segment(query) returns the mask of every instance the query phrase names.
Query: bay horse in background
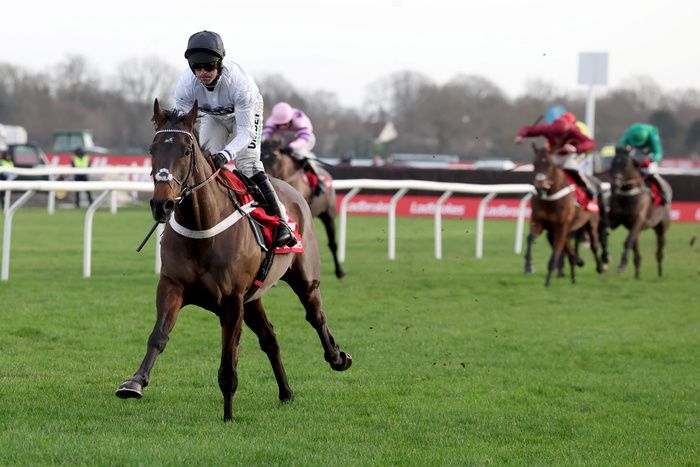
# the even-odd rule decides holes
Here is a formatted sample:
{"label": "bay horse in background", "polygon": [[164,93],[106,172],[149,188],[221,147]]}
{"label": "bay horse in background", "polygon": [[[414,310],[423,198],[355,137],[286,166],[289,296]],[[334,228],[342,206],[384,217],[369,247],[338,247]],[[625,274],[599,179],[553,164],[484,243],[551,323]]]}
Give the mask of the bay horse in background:
{"label": "bay horse in background", "polygon": [[604,266],[598,254],[598,236],[599,216],[598,212],[586,211],[575,203],[572,187],[562,168],[556,165],[552,157],[548,152],[533,145],[535,156],[533,164],[535,173],[534,184],[535,193],[531,201],[532,213],[525,257],[525,273],[534,272],[531,257],[532,244],[543,230],[547,230],[547,237],[552,249],[552,254],[549,260],[545,286],[549,286],[554,268],[559,269],[559,275],[563,276],[563,251],[568,255],[571,271],[571,281],[575,284],[575,267],[578,261],[577,255],[571,244],[569,235],[583,228],[590,238],[590,247],[595,259],[597,273],[603,273]]}
{"label": "bay horse in background", "polygon": [[625,226],[629,231],[624,243],[624,248],[617,272],[626,272],[629,250],[632,249],[634,254],[635,278],[639,279],[640,273],[641,258],[638,245],[639,234],[643,229],[654,228],[657,240],[656,258],[658,276],[662,277],[662,270],[663,252],[665,244],[665,234],[671,223],[670,207],[654,201],[651,192],[647,189],[643,176],[639,170],[629,149],[618,147],[610,169],[611,189],[609,219],[609,228],[614,229],[621,225]]}
{"label": "bay horse in background", "polygon": [[[327,326],[320,293],[320,260],[313,219],[308,206],[298,192],[282,181],[272,180],[274,187],[296,224],[304,247],[303,253],[274,254],[270,263],[258,242],[245,206],[239,204],[233,189],[221,170],[215,171],[203,154],[194,132],[198,109],[196,104],[186,116],[160,109],[157,98],[154,105],[155,136],[150,148],[154,178],[153,198],[150,203],[154,219],[161,223],[167,222],[161,242],[162,265],[156,298],[157,316],[155,326],[148,339],[146,354],[137,372],[117,388],[116,395],[122,398],[140,398],[149,381],[151,371],[157,358],[164,349],[181,309],[189,303],[211,311],[219,317],[222,330],[222,348],[218,379],[224,402],[224,421],[232,420],[232,401],[238,385],[237,365],[243,322],[257,335],[261,348],[269,358],[278,387],[280,400],[287,401],[294,397],[281,361],[279,346],[272,326],[265,313],[261,299],[266,290],[280,278],[288,282],[306,310],[306,318],[319,335],[326,360],[334,370],[343,371],[351,366],[352,357],[340,350]],[[269,268],[266,276],[257,274],[264,263]],[[235,218],[240,215],[240,222],[230,221]]]}
{"label": "bay horse in background", "polygon": [[275,137],[261,142],[261,160],[268,174],[285,181],[293,187],[305,198],[309,205],[313,216],[319,218],[323,224],[327,235],[328,245],[333,257],[336,278],[344,277],[345,273],[338,259],[335,220],[337,212],[336,192],[332,185],[332,178],[329,172],[321,166],[316,168],[318,175],[326,180],[327,189],[319,194],[314,194],[305,171],[296,159],[280,151],[281,141]]}

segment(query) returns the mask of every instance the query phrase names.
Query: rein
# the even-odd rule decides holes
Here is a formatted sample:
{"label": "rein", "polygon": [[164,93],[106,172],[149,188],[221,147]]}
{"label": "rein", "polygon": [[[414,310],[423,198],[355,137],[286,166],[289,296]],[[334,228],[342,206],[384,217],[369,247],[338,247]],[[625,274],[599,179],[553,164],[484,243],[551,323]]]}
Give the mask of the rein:
{"label": "rein", "polygon": [[534,186],[532,190],[538,198],[547,201],[555,201],[563,198],[571,193],[575,191],[576,187],[575,185],[569,185],[554,193],[550,195],[546,194],[542,195],[538,193],[537,189]]}

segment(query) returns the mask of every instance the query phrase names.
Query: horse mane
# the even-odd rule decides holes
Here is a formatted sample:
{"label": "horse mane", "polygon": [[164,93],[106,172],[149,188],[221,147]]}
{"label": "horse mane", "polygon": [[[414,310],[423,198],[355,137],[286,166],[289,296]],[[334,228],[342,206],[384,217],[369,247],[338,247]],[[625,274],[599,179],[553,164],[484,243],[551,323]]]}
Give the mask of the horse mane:
{"label": "horse mane", "polygon": [[[159,122],[158,116],[154,114],[151,120],[156,128],[166,122],[173,126],[183,122],[187,116],[187,114],[179,112],[177,109],[173,108],[174,109],[162,109],[164,119]],[[199,136],[197,127],[194,127],[192,130],[193,135],[199,144]],[[201,148],[202,152],[208,154],[208,152]]]}

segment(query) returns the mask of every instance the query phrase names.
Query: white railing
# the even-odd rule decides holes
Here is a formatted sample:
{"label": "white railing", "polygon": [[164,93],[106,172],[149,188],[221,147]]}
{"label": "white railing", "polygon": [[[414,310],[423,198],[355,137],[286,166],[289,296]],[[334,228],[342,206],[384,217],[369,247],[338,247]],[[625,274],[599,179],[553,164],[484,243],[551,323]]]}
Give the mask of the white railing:
{"label": "white railing", "polygon": [[[408,190],[443,192],[436,204],[434,216],[435,258],[442,259],[442,240],[441,236],[442,206],[453,193],[482,194],[486,196],[480,201],[478,210],[476,236],[476,258],[483,258],[483,236],[485,212],[489,201],[499,194],[523,194],[519,207],[515,239],[515,254],[521,253],[525,213],[532,186],[528,184],[508,184],[486,185],[434,182],[415,180],[390,180],[356,179],[353,180],[336,180],[332,183],[336,189],[351,189],[342,199],[340,211],[339,246],[338,255],[340,262],[345,260],[347,236],[347,211],[350,200],[362,189],[387,190],[395,190],[388,212],[388,256],[390,260],[395,259],[396,231],[396,207],[399,200]],[[59,191],[103,191],[87,209],[84,224],[83,277],[91,277],[92,226],[94,213],[110,193],[114,201],[117,191],[138,192],[153,192],[153,182],[118,181],[120,180],[77,182],[29,180],[31,181],[0,181],[0,190],[7,191],[3,235],[3,250],[1,280],[9,280],[10,247],[12,220],[15,212],[38,191],[54,192]],[[109,173],[124,174],[127,168],[129,173],[144,174],[144,167],[107,167],[83,169],[76,169],[60,167],[47,167],[38,169],[22,169],[0,170],[0,172],[11,172],[23,175],[53,175],[71,173]],[[9,204],[11,191],[27,191],[12,204]],[[156,272],[160,272],[160,244],[156,241]],[[163,233],[161,224],[158,233]]]}
{"label": "white railing", "polygon": [[521,254],[525,214],[528,201],[531,195],[532,185],[528,184],[500,184],[488,185],[436,182],[416,180],[391,180],[356,179],[352,180],[333,180],[333,186],[337,189],[351,189],[341,200],[339,234],[338,258],[342,263],[345,259],[347,231],[347,211],[350,200],[362,189],[389,190],[396,190],[389,207],[388,218],[388,259],[395,260],[396,207],[398,200],[409,190],[443,192],[435,207],[434,219],[435,245],[435,259],[442,259],[441,212],[443,204],[454,193],[479,194],[485,195],[479,205],[477,217],[476,242],[476,257],[480,259],[483,255],[483,228],[486,208],[491,199],[500,194],[517,194],[524,195],[520,202],[516,226],[515,253]]}

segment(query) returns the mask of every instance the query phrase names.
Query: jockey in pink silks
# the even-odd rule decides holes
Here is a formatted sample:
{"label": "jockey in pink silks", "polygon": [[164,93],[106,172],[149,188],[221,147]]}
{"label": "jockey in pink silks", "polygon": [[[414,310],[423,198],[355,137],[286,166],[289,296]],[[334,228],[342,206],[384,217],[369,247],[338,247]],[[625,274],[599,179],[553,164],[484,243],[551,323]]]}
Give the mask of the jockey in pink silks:
{"label": "jockey in pink silks", "polygon": [[270,116],[265,121],[262,136],[263,141],[275,137],[281,139],[281,152],[289,155],[298,161],[304,170],[311,173],[318,181],[313,194],[317,195],[326,190],[326,186],[317,172],[315,165],[316,156],[311,152],[316,142],[312,124],[310,120],[303,111],[294,108],[285,102],[280,102],[273,106]]}

